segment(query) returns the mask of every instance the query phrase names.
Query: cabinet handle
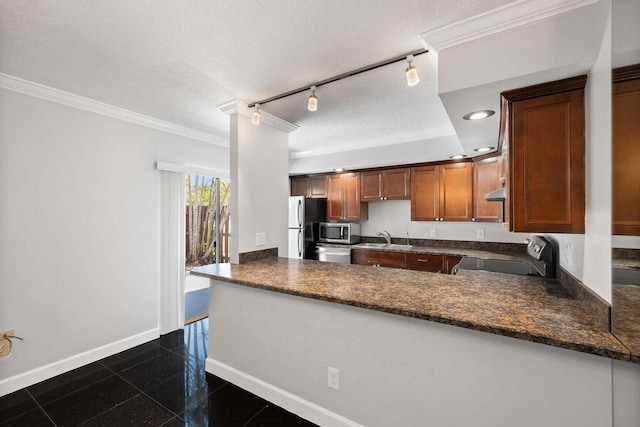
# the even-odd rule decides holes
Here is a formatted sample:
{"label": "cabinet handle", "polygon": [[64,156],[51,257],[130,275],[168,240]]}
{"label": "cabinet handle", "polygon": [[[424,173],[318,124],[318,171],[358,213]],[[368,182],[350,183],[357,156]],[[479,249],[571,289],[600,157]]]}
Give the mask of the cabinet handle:
{"label": "cabinet handle", "polygon": [[426,259],[417,259],[417,263],[418,262],[428,263],[430,261]]}
{"label": "cabinet handle", "polygon": [[472,218],[472,222],[475,222],[476,220],[476,218]]}

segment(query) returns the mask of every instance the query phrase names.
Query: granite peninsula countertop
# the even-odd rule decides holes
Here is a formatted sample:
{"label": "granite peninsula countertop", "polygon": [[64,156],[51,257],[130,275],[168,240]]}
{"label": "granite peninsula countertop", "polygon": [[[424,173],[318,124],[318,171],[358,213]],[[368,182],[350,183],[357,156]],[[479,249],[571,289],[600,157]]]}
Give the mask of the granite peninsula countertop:
{"label": "granite peninsula countertop", "polygon": [[384,312],[462,327],[621,360],[631,360],[630,353],[609,331],[602,329],[578,301],[574,299],[554,280],[537,277],[512,275],[479,271],[466,271],[456,276],[405,270],[345,264],[322,263],[317,261],[280,258],[269,259],[243,264],[220,264],[194,268],[192,274],[241,285]]}

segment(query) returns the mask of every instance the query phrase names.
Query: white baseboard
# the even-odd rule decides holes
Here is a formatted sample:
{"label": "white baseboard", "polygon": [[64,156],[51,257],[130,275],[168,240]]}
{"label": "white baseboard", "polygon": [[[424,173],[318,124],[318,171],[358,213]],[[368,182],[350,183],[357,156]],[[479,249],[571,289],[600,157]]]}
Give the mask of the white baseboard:
{"label": "white baseboard", "polygon": [[155,328],[127,338],[63,359],[5,379],[0,380],[0,397],[5,395],[72,370],[144,343],[155,339],[159,337],[159,329]]}
{"label": "white baseboard", "polygon": [[252,393],[265,399],[305,419],[321,426],[336,427],[363,427],[362,425],[355,422],[291,393],[234,368],[212,358],[207,358],[205,368],[206,372],[213,374]]}

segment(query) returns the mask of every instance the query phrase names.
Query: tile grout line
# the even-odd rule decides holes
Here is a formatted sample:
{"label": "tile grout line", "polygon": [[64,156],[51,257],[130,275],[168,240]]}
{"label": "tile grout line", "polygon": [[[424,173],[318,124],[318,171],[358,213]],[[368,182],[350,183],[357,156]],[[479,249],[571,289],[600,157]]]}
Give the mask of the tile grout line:
{"label": "tile grout line", "polygon": [[38,406],[40,409],[45,415],[53,425],[53,426],[57,427],[57,425],[50,416],[44,409],[31,393],[26,387],[25,390]]}
{"label": "tile grout line", "polygon": [[262,408],[248,420],[244,423],[243,422],[242,427],[245,427],[261,413],[266,410],[269,406],[268,404]]}
{"label": "tile grout line", "polygon": [[[108,370],[114,373],[114,375],[121,379],[128,384],[138,391],[138,395],[142,394],[143,395],[161,407],[166,410],[175,417],[179,417],[179,415],[174,412],[161,403],[157,401],[157,400],[150,396],[141,389],[132,383],[109,367],[105,366]],[[178,373],[173,376],[168,379],[170,379],[178,375],[184,374],[182,373],[185,371]],[[152,360],[154,359],[149,359]]]}
{"label": "tile grout line", "polygon": [[124,401],[119,403],[112,407],[99,413],[88,419],[79,424],[78,426],[81,426],[98,417],[112,410],[117,408],[135,398],[139,396],[142,393],[138,393]]}

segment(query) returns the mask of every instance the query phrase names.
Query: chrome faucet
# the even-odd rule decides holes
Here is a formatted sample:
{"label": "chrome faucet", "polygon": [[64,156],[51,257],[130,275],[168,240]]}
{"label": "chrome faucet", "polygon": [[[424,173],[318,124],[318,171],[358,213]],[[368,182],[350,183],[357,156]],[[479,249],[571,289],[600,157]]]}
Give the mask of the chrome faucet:
{"label": "chrome faucet", "polygon": [[391,236],[389,232],[388,231],[384,231],[382,232],[378,232],[377,236],[383,236],[386,241],[388,246],[389,245],[391,244]]}

